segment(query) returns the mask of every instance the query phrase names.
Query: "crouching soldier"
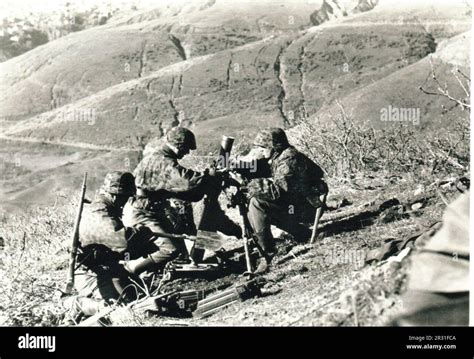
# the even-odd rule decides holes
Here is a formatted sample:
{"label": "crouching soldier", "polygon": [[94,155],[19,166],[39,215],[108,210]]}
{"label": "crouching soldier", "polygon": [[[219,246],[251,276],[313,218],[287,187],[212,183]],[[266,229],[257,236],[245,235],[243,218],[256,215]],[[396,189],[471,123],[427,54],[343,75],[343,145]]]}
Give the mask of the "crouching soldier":
{"label": "crouching soldier", "polygon": [[249,179],[246,190],[249,199],[248,218],[260,246],[264,253],[256,272],[261,273],[266,271],[276,251],[275,243],[270,228],[274,225],[290,234],[298,241],[306,241],[311,237],[311,231],[307,223],[313,223],[317,207],[324,207],[328,188],[323,179],[324,174],[321,168],[306,156],[290,145],[284,130],[277,128],[268,128],[259,132],[255,139],[253,152],[258,153],[256,169],[253,173],[244,169],[250,167],[243,164],[236,163],[237,171]]}
{"label": "crouching soldier", "polygon": [[65,323],[74,324],[84,316],[92,316],[105,306],[120,301],[125,303],[136,299],[136,291],[133,287],[130,274],[118,263],[125,256],[129,256],[130,238],[134,233],[129,229],[125,228],[122,222],[122,208],[129,198],[135,194],[135,179],[131,173],[115,171],[107,174],[97,196],[91,204],[84,207],[79,232],[79,238],[81,246],[81,250],[78,256],[78,263],[79,267],[75,274],[75,288],[78,292],[78,296],[68,297],[63,305],[70,310]]}
{"label": "crouching soldier", "polygon": [[[132,227],[141,232],[149,231],[179,234],[195,234],[196,232],[191,203],[201,200],[205,194],[209,194],[219,188],[219,177],[212,175],[207,172],[201,173],[184,167],[177,162],[191,151],[196,149],[196,142],[194,134],[188,129],[181,127],[172,128],[167,134],[166,140],[161,147],[145,156],[134,171],[137,192],[136,197],[128,201],[124,209],[124,224],[128,227]],[[127,261],[124,268],[131,273],[138,274],[145,271],[153,271],[163,268],[165,264],[181,255],[186,256],[187,252],[184,241],[158,237],[154,242],[156,250],[139,259]]]}
{"label": "crouching soldier", "polygon": [[90,205],[84,207],[79,232],[81,247],[81,252],[78,256],[79,267],[75,275],[75,287],[79,295],[69,302],[73,311],[69,319],[80,314],[91,315],[95,314],[103,304],[110,304],[120,299],[126,302],[135,299],[135,291],[131,286],[130,276],[119,263],[128,249],[130,233],[122,224],[122,209],[129,197],[135,194],[134,176],[130,173],[114,171],[107,174],[98,195]]}

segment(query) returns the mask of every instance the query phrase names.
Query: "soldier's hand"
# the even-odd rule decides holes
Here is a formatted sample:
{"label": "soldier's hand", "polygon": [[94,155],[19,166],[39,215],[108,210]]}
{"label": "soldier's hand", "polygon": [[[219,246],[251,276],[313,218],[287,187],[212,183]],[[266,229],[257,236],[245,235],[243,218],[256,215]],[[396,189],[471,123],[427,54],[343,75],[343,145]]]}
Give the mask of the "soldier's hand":
{"label": "soldier's hand", "polygon": [[229,171],[229,178],[232,180],[241,187],[246,185],[247,181],[246,180],[240,173],[233,171]]}
{"label": "soldier's hand", "polygon": [[247,192],[249,196],[253,196],[257,191],[257,187],[255,183],[255,181],[250,181],[247,185]]}
{"label": "soldier's hand", "polygon": [[228,169],[224,168],[220,169],[213,166],[209,168],[207,168],[204,172],[204,174],[213,177],[218,176],[222,177],[221,176],[228,172]]}
{"label": "soldier's hand", "polygon": [[149,238],[154,234],[152,232],[148,227],[142,226],[138,228],[131,227],[127,227],[125,228],[126,238],[128,242],[132,241],[132,242],[137,240]]}
{"label": "soldier's hand", "polygon": [[251,192],[247,186],[241,186],[240,188],[240,192],[244,195],[248,202],[253,196],[253,193]]}
{"label": "soldier's hand", "polygon": [[206,168],[204,171],[204,175],[207,176],[211,176],[211,177],[215,176],[216,172],[216,169],[213,165],[212,167]]}

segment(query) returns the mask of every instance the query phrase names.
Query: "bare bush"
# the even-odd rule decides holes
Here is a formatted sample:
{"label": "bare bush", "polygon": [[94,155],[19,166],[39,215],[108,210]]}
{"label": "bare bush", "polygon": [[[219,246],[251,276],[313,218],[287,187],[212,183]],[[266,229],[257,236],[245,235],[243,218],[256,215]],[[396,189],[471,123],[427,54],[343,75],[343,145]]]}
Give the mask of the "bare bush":
{"label": "bare bush", "polygon": [[437,75],[433,65],[432,58],[430,58],[430,65],[431,69],[429,74],[432,81],[435,85],[437,91],[431,91],[425,90],[422,85],[419,88],[422,92],[428,95],[436,96],[440,96],[448,99],[458,106],[463,110],[470,110],[470,78],[459,69],[460,68],[454,67],[451,71],[455,80],[463,91],[465,97],[461,98],[452,96],[448,87],[447,83],[442,84]]}
{"label": "bare bush", "polygon": [[466,97],[458,99],[451,96],[447,85],[442,85],[432,67],[432,79],[436,84],[438,92],[432,93],[420,88],[425,94],[445,97],[465,111],[466,116],[458,118],[455,122],[438,134],[430,136],[421,136],[411,124],[400,122],[398,126],[378,130],[353,120],[352,114],[348,114],[342,105],[336,101],[339,111],[338,115],[323,123],[317,119],[315,121],[303,120],[295,127],[288,131],[291,142],[299,149],[320,164],[330,176],[337,178],[349,178],[359,174],[371,174],[375,172],[402,173],[409,173],[415,176],[421,176],[443,174],[464,174],[469,171],[469,158],[470,126],[469,122],[470,104],[469,91],[470,79],[458,69],[453,69],[453,75],[463,90]]}
{"label": "bare bush", "polygon": [[464,173],[468,171],[469,161],[469,128],[462,119],[451,130],[438,137],[431,138],[421,138],[412,127],[402,123],[396,128],[377,130],[356,123],[341,111],[341,115],[334,119],[330,123],[320,124],[316,122],[303,122],[289,132],[290,141],[299,149],[320,164],[329,176],[341,178],[348,178],[358,174],[372,174],[376,172],[404,173],[408,171],[415,175],[458,172]]}

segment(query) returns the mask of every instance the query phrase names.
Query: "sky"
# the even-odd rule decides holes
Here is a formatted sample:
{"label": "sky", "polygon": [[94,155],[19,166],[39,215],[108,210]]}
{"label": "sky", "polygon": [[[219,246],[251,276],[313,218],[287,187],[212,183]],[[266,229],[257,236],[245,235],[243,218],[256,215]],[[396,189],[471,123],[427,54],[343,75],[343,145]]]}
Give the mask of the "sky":
{"label": "sky", "polygon": [[157,0],[82,0],[0,0],[0,18],[11,16],[25,16],[31,12],[42,12],[46,13],[51,12],[63,6],[68,2],[73,3],[79,7],[83,6],[90,9],[93,5],[108,4],[122,4],[126,3],[131,4],[137,4],[139,7],[148,5],[152,3],[157,3]]}

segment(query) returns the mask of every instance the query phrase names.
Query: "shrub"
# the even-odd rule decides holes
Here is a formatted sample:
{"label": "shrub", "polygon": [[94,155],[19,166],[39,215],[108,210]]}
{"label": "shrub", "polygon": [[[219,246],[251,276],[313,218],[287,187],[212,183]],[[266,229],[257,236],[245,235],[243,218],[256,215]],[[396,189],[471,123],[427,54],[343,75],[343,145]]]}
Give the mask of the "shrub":
{"label": "shrub", "polygon": [[453,69],[453,75],[466,96],[465,98],[452,98],[446,84],[441,84],[432,66],[431,73],[432,80],[437,86],[437,92],[429,92],[420,87],[421,91],[427,95],[436,96],[443,96],[462,109],[466,115],[457,119],[439,134],[425,134],[421,136],[411,124],[400,122],[399,126],[387,129],[377,130],[364,124],[358,123],[347,113],[342,105],[336,101],[340,112],[327,123],[321,123],[317,120],[311,121],[305,117],[299,120],[298,125],[288,131],[290,141],[298,148],[321,165],[330,176],[339,178],[352,177],[358,174],[366,174],[381,171],[391,173],[409,173],[420,178],[434,177],[453,173],[463,175],[469,171],[470,143],[470,97],[469,89],[470,79],[458,69]]}

